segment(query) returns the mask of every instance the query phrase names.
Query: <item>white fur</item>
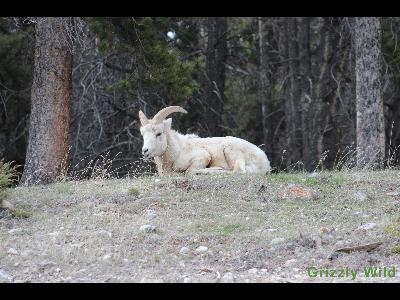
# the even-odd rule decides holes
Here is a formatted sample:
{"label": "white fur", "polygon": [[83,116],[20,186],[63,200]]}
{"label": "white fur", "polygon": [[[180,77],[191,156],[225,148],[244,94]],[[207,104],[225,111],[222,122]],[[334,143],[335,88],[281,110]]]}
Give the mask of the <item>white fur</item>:
{"label": "white fur", "polygon": [[[266,173],[271,171],[270,163],[265,153],[255,145],[245,140],[231,136],[221,137],[201,138],[196,135],[192,134],[183,135],[171,129],[172,119],[164,120],[160,122],[154,123],[150,121],[143,122],[141,117],[142,124],[140,131],[144,139],[143,146],[143,151],[147,149],[143,157],[148,158],[154,157],[159,175],[164,175],[174,173],[205,173],[228,172],[255,173]],[[160,136],[155,136],[160,133]]]}

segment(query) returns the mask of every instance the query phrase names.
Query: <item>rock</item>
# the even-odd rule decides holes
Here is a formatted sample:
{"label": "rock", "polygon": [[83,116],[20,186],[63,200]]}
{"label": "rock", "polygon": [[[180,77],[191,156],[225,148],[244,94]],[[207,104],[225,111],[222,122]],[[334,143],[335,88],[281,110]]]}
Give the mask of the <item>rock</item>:
{"label": "rock", "polygon": [[337,247],[343,247],[345,244],[343,240],[340,240],[336,242],[335,245]]}
{"label": "rock", "polygon": [[204,246],[200,246],[198,247],[197,247],[195,251],[198,253],[202,253],[207,251],[208,249],[208,247]]}
{"label": "rock", "polygon": [[234,283],[234,277],[232,273],[230,272],[226,272],[228,273],[225,273],[222,277],[220,281],[222,283]]}
{"label": "rock", "polygon": [[336,230],[334,229],[336,228],[332,228],[322,227],[321,226],[320,231],[325,234],[330,233]]}
{"label": "rock", "polygon": [[356,200],[361,201],[365,201],[368,197],[368,195],[364,192],[360,191],[356,191],[358,192],[353,193],[353,198]]}
{"label": "rock", "polygon": [[191,283],[192,282],[191,278],[187,277],[185,277],[183,281],[185,283]]}
{"label": "rock", "polygon": [[23,229],[21,228],[15,228],[8,231],[9,234],[13,234],[18,233],[23,231]]}
{"label": "rock", "polygon": [[146,211],[146,216],[148,219],[152,219],[156,218],[157,214],[154,210],[150,210]]}
{"label": "rock", "polygon": [[289,259],[291,260],[287,260],[284,264],[286,267],[292,265],[296,262],[297,262],[297,259]]}
{"label": "rock", "polygon": [[3,269],[0,269],[0,283],[3,282],[8,282],[12,281],[12,276],[7,272]]}
{"label": "rock", "polygon": [[187,247],[182,247],[179,252],[180,254],[185,255],[189,253],[190,251],[191,250]]}
{"label": "rock", "polygon": [[9,248],[7,252],[9,254],[14,255],[18,255],[18,251],[13,248]]}
{"label": "rock", "polygon": [[258,269],[256,268],[252,268],[247,271],[249,274],[257,274],[258,273]]}
{"label": "rock", "polygon": [[372,223],[367,223],[362,225],[357,228],[357,230],[369,230],[377,226],[377,225],[378,224],[374,223],[370,222]]}
{"label": "rock", "polygon": [[275,245],[283,242],[286,240],[283,238],[275,238],[273,239],[272,239],[270,243],[272,244],[270,245]]}
{"label": "rock", "polygon": [[318,172],[314,172],[310,174],[309,177],[312,178],[320,179],[321,177],[321,176]]}
{"label": "rock", "polygon": [[103,256],[103,260],[109,260],[111,258],[111,254],[107,254]]}
{"label": "rock", "polygon": [[15,209],[13,205],[9,202],[5,200],[3,200],[0,204],[0,208],[9,209],[9,210],[13,210]]}
{"label": "rock", "polygon": [[329,234],[322,234],[321,239],[321,244],[324,245],[333,243],[334,241],[335,240],[333,235]]}
{"label": "rock", "polygon": [[313,189],[299,186],[294,184],[290,184],[286,189],[277,193],[277,197],[280,199],[315,199],[319,198],[319,195],[317,191]]}
{"label": "rock", "polygon": [[143,232],[150,233],[155,232],[156,230],[155,226],[147,224],[146,225],[142,225],[139,230]]}
{"label": "rock", "polygon": [[400,192],[394,191],[393,192],[389,192],[385,194],[388,196],[399,196],[400,194]]}

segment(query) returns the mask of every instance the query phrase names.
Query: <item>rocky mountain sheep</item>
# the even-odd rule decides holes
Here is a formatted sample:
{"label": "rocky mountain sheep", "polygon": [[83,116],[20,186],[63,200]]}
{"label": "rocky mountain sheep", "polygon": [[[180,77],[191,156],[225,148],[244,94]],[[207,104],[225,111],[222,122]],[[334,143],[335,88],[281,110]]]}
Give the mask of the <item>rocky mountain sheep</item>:
{"label": "rocky mountain sheep", "polygon": [[142,111],[138,112],[141,124],[140,131],[143,138],[143,145],[142,152],[144,159],[154,158],[159,176],[174,173],[204,173],[227,172],[256,173],[266,173],[270,172],[270,163],[265,153],[255,145],[245,140],[233,136],[201,138],[193,134],[183,135],[171,128],[172,118],[165,119],[171,114],[176,112],[187,113],[186,110],[178,106],[169,106],[159,111],[152,119],[148,119]]}

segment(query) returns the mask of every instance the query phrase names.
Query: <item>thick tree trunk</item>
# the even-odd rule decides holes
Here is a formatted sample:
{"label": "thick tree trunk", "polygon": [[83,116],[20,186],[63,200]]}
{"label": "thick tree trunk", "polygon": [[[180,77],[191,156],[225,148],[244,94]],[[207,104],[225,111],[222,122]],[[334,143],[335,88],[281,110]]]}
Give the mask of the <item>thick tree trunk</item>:
{"label": "thick tree trunk", "polygon": [[265,150],[270,158],[271,157],[272,143],[272,125],[269,118],[271,112],[270,103],[271,92],[270,94],[271,86],[267,70],[268,70],[269,57],[268,56],[268,50],[266,46],[266,42],[265,38],[266,34],[266,28],[265,20],[261,16],[258,20],[259,49],[260,53],[259,54],[260,58],[259,75],[260,86],[259,88],[261,107],[262,114],[263,136],[263,142],[265,146]]}
{"label": "thick tree trunk", "polygon": [[356,95],[357,117],[357,167],[382,167],[384,162],[385,154],[385,133],[381,79],[380,73],[381,69],[381,29],[379,17],[360,17],[355,20],[355,28],[354,32],[356,59]]}
{"label": "thick tree trunk", "polygon": [[52,18],[39,18],[36,27],[36,41],[34,75],[31,93],[31,108],[29,138],[26,159],[21,185],[44,184],[52,182],[60,175],[66,163],[69,144],[70,106],[71,92],[72,58],[67,35],[67,18]]}
{"label": "thick tree trunk", "polygon": [[311,105],[311,67],[310,44],[310,17],[302,17],[298,19],[299,29],[298,33],[299,47],[300,72],[301,76],[301,107],[302,111],[301,115],[302,137],[302,142],[303,146],[302,157],[305,169],[307,170],[311,170],[315,158],[311,155],[312,153],[310,145],[310,137],[314,128],[311,127],[309,120],[312,118],[311,113],[312,108]]}
{"label": "thick tree trunk", "polygon": [[222,119],[225,84],[225,64],[227,57],[227,17],[209,17],[207,21],[207,31],[208,35],[207,39],[206,60],[206,73],[207,77],[205,81],[205,98],[203,103],[205,106],[205,111],[203,115],[203,124],[208,130],[208,135],[217,136],[221,135],[222,131],[220,126]]}
{"label": "thick tree trunk", "polygon": [[323,151],[323,139],[329,116],[329,107],[327,104],[326,99],[330,74],[330,67],[329,62],[332,52],[332,46],[331,33],[328,27],[328,20],[324,18],[319,32],[320,40],[320,45],[318,53],[317,62],[315,66],[315,74],[313,96],[313,100],[312,104],[313,110],[313,116],[310,121],[311,121],[310,128],[314,129],[310,134],[310,140],[311,160],[314,164],[313,167],[316,167],[322,157]]}
{"label": "thick tree trunk", "polygon": [[298,52],[298,46],[296,34],[296,19],[293,17],[286,17],[286,40],[288,59],[288,81],[289,79],[288,97],[285,104],[286,136],[287,136],[287,167],[296,168],[296,164],[302,160],[302,152],[301,122],[300,99],[299,73]]}

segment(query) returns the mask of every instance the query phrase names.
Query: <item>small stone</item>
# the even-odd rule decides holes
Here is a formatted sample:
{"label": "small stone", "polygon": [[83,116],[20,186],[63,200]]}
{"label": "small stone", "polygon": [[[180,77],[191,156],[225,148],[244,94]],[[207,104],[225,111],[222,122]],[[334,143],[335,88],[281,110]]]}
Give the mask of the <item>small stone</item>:
{"label": "small stone", "polygon": [[278,244],[283,242],[286,240],[283,238],[275,238],[271,240],[271,245],[272,245]]}
{"label": "small stone", "polygon": [[311,173],[309,176],[310,178],[314,178],[319,179],[321,178],[321,175],[319,173],[315,172]]}
{"label": "small stone", "polygon": [[103,260],[109,260],[111,258],[111,254],[107,254],[103,256]]}
{"label": "small stone", "polygon": [[340,240],[336,242],[335,245],[337,247],[343,247],[345,244],[343,240]]}
{"label": "small stone", "polygon": [[146,211],[146,216],[148,219],[152,219],[156,218],[157,214],[154,210],[150,210]]}
{"label": "small stone", "polygon": [[204,246],[200,246],[196,248],[196,252],[198,253],[202,253],[207,251],[208,249],[208,247]]}
{"label": "small stone", "polygon": [[185,277],[183,281],[185,283],[191,283],[192,282],[191,278],[187,277]]}
{"label": "small stone", "polygon": [[146,225],[142,225],[139,230],[147,233],[151,233],[156,231],[156,230],[155,226],[147,224]]}
{"label": "small stone", "polygon": [[225,273],[222,277],[220,281],[222,283],[234,283],[234,277],[232,273],[230,272],[226,272],[228,273]]}
{"label": "small stone", "polygon": [[393,192],[389,192],[385,194],[388,196],[399,196],[400,194],[400,192],[394,191]]}
{"label": "small stone", "polygon": [[0,283],[6,281],[10,281],[12,280],[12,276],[9,273],[2,269],[0,269]]}
{"label": "small stone", "polygon": [[291,260],[287,260],[284,264],[286,267],[291,265],[295,263],[296,262],[298,261],[295,259],[289,259]]}
{"label": "small stone", "polygon": [[15,228],[8,231],[9,234],[14,234],[22,231],[22,228]]}
{"label": "small stone", "polygon": [[323,245],[329,244],[333,243],[334,239],[334,236],[330,234],[322,234],[321,239],[322,246]]}
{"label": "small stone", "polygon": [[10,249],[6,252],[9,254],[14,255],[18,255],[18,251],[13,248],[8,248]]}
{"label": "small stone", "polygon": [[56,272],[58,273],[62,270],[60,268],[56,268],[55,271]]}
{"label": "small stone", "polygon": [[258,273],[258,269],[256,268],[252,268],[248,270],[248,273],[251,274],[257,274]]}
{"label": "small stone", "polygon": [[367,199],[368,198],[367,194],[361,191],[356,191],[358,192],[353,193],[353,198],[359,201],[363,201]]}
{"label": "small stone", "polygon": [[374,223],[370,222],[372,223],[367,223],[362,225],[357,228],[359,230],[369,230],[377,226],[377,225],[378,224]]}
{"label": "small stone", "polygon": [[182,247],[179,252],[180,254],[185,255],[189,253],[190,251],[191,250],[187,247]]}

